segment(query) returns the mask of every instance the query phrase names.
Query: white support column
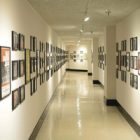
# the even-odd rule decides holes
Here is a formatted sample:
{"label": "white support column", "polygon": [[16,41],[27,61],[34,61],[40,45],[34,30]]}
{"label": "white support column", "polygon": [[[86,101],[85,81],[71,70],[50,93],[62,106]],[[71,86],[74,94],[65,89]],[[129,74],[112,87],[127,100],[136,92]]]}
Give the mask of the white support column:
{"label": "white support column", "polygon": [[104,28],[106,29],[104,31],[105,43],[105,49],[106,59],[105,74],[104,81],[105,79],[104,86],[105,96],[106,104],[109,105],[115,105],[116,103],[116,72],[115,68],[116,64],[116,58],[115,54],[116,50],[116,30],[115,26],[108,26]]}
{"label": "white support column", "polygon": [[87,49],[88,52],[87,52],[88,66],[88,75],[92,75],[92,53],[91,49],[92,45],[92,41],[90,41],[88,46]]}
{"label": "white support column", "polygon": [[93,76],[93,83],[94,83],[98,82],[99,78],[98,80],[98,53],[99,39],[97,38],[93,38],[93,72],[92,70]]}

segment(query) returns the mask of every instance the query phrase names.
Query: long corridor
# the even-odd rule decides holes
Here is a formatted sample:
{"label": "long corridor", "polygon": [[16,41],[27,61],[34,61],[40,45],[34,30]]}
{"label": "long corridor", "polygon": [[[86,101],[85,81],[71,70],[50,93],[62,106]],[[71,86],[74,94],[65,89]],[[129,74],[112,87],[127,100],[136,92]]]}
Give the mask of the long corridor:
{"label": "long corridor", "polygon": [[120,113],[116,107],[107,107],[104,103],[103,99],[104,99],[104,92],[103,88],[97,85],[93,85],[92,82],[91,76],[87,77],[87,73],[81,72],[67,72],[64,79],[58,88],[55,94],[54,100],[50,106],[48,113],[40,130],[37,136],[36,140],[140,140],[140,139],[134,131]]}

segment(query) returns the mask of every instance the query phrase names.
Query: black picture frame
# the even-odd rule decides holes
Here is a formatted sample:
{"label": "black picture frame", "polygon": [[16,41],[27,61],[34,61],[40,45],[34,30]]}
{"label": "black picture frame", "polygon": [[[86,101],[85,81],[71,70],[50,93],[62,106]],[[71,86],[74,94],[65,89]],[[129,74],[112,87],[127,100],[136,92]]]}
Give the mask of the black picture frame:
{"label": "black picture frame", "polygon": [[133,87],[135,86],[132,84],[134,84],[133,81],[133,73],[130,73],[130,86]]}
{"label": "black picture frame", "polygon": [[137,46],[138,42],[137,44],[137,37],[134,37],[133,40],[133,44],[132,42],[133,46],[133,51],[137,51],[138,47]]}
{"label": "black picture frame", "polygon": [[138,68],[138,57],[137,56],[133,56],[134,65],[134,69],[137,70]]}
{"label": "black picture frame", "polygon": [[11,56],[10,58],[11,54],[10,47],[0,46],[0,100],[4,99],[5,98],[9,95],[10,95],[11,91]]}
{"label": "black picture frame", "polygon": [[140,75],[140,52],[138,52],[138,75]]}
{"label": "black picture frame", "polygon": [[137,75],[133,75],[133,80],[134,78],[133,82],[134,81],[133,87],[136,89],[138,89],[138,76]]}
{"label": "black picture frame", "polygon": [[129,71],[130,71],[130,52],[127,52],[126,55],[126,70]]}
{"label": "black picture frame", "polygon": [[117,41],[116,46],[116,52],[120,51],[119,50],[119,43]]}
{"label": "black picture frame", "polygon": [[116,79],[119,79],[119,69],[116,69]]}
{"label": "black picture frame", "polygon": [[130,51],[133,51],[133,38],[130,38]]}
{"label": "black picture frame", "polygon": [[29,83],[30,81],[30,50],[29,49],[25,49],[25,84]]}
{"label": "black picture frame", "polygon": [[134,57],[132,56],[130,56],[130,68],[133,69],[134,69]]}
{"label": "black picture frame", "polygon": [[31,79],[30,82],[30,93],[32,97],[33,94],[33,79]]}
{"label": "black picture frame", "polygon": [[21,77],[25,75],[25,61],[24,60],[20,60],[19,63],[19,77]]}
{"label": "black picture frame", "polygon": [[25,85],[21,85],[23,86],[19,87],[20,100],[20,104],[21,103],[25,100]]}
{"label": "black picture frame", "polygon": [[24,35],[20,33],[19,36],[19,50],[24,50],[25,48],[25,36]]}
{"label": "black picture frame", "polygon": [[36,57],[37,61],[37,78],[39,76],[40,72],[40,51],[38,49],[36,52],[37,59]]}
{"label": "black picture frame", "polygon": [[19,62],[17,61],[12,61],[12,80],[16,80],[18,78],[19,74]]}
{"label": "black picture frame", "polygon": [[19,36],[18,33],[14,31],[12,31],[12,50],[14,51],[19,50],[19,38],[18,40]]}
{"label": "black picture frame", "polygon": [[118,58],[119,56],[118,60],[119,58],[119,69],[121,72],[121,51],[118,52]]}
{"label": "black picture frame", "polygon": [[17,107],[20,103],[20,98],[19,89],[20,88],[16,89],[13,91],[12,92],[12,110],[16,109]]}
{"label": "black picture frame", "polygon": [[33,51],[33,46],[34,44],[33,40],[33,36],[30,36],[30,51]]}
{"label": "black picture frame", "polygon": [[33,51],[35,52],[37,49],[37,37],[33,37]]}

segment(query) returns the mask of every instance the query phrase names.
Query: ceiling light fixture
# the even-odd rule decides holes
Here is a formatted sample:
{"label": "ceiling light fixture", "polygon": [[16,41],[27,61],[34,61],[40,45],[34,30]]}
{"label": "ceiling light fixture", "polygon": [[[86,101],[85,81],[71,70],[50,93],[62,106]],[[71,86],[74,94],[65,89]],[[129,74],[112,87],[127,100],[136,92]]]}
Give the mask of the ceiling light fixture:
{"label": "ceiling light fixture", "polygon": [[105,12],[109,17],[111,13],[111,10],[107,9],[106,8]]}
{"label": "ceiling light fixture", "polygon": [[84,21],[86,22],[90,20],[90,17],[89,16],[85,16]]}
{"label": "ceiling light fixture", "polygon": [[83,31],[83,29],[80,29],[81,34]]}
{"label": "ceiling light fixture", "polygon": [[85,9],[85,13],[84,22],[86,22],[90,20],[90,16],[88,16],[87,12],[88,14],[88,10],[89,0],[87,0],[86,6]]}

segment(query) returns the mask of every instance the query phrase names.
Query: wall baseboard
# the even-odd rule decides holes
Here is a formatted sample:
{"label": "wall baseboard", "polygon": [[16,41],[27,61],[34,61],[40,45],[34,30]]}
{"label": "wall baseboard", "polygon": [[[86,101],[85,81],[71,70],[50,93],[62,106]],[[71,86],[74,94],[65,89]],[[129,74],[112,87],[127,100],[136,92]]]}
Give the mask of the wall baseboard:
{"label": "wall baseboard", "polygon": [[140,137],[140,127],[135,121],[127,112],[119,103],[116,99],[105,99],[105,104],[108,106],[116,106],[117,107],[119,111],[129,124],[134,130],[139,137]]}
{"label": "wall baseboard", "polygon": [[45,108],[42,114],[41,115],[41,116],[38,121],[33,130],[29,138],[29,140],[35,140],[37,135],[38,135],[40,129],[48,113],[49,108],[51,104],[55,97],[56,93],[56,91],[59,85],[62,83],[63,79],[64,78],[66,73],[65,73],[62,79],[58,85],[57,86],[54,92],[53,93],[52,97],[51,98]]}
{"label": "wall baseboard", "polygon": [[113,99],[104,99],[106,105],[109,106],[118,106],[118,104],[117,100]]}
{"label": "wall baseboard", "polygon": [[84,72],[88,72],[88,70],[84,70],[76,69],[66,69],[66,71],[71,71]]}
{"label": "wall baseboard", "polygon": [[118,103],[117,107],[120,112],[125,119],[126,119],[129,124],[134,130],[139,137],[140,137],[140,127],[137,123],[125,110],[122,106]]}
{"label": "wall baseboard", "polygon": [[88,76],[92,76],[92,73],[88,73]]}
{"label": "wall baseboard", "polygon": [[101,86],[101,82],[98,80],[93,80],[93,84],[100,84]]}

